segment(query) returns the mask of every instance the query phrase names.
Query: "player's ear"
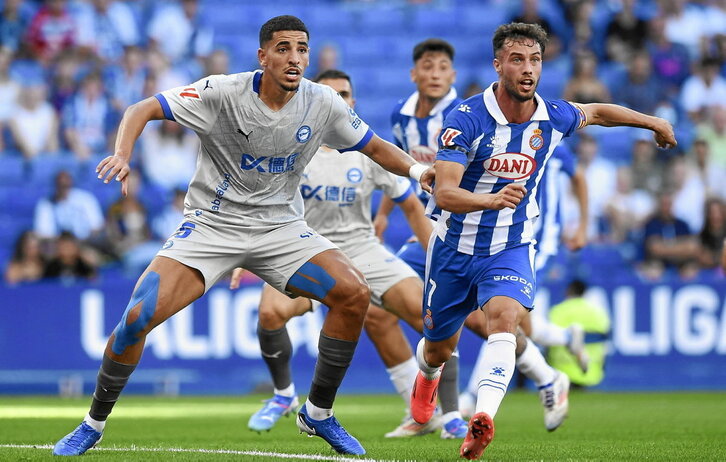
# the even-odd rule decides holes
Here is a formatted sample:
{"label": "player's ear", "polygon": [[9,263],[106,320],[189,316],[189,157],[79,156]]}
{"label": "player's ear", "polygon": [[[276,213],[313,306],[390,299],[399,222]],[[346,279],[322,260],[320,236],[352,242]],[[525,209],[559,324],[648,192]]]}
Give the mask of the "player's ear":
{"label": "player's ear", "polygon": [[261,48],[258,48],[257,53],[258,61],[261,67],[265,67],[266,65],[266,55],[265,51]]}
{"label": "player's ear", "polygon": [[493,63],[493,65],[497,74],[500,75],[501,75],[501,65],[500,61],[496,58],[494,58]]}
{"label": "player's ear", "polygon": [[416,82],[415,68],[412,68],[410,71],[410,76],[411,82]]}

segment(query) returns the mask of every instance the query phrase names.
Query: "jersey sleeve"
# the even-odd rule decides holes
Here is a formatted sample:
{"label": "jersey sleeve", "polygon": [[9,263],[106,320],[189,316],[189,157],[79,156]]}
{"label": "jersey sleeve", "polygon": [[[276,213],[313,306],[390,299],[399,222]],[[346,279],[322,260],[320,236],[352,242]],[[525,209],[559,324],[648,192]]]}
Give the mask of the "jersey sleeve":
{"label": "jersey sleeve", "polygon": [[326,131],[323,137],[323,143],[329,147],[337,150],[341,152],[352,151],[358,151],[366,145],[373,138],[374,133],[369,127],[336,92],[332,98],[331,111]]}
{"label": "jersey sleeve", "polygon": [[377,189],[381,190],[395,202],[399,203],[405,200],[414,191],[411,187],[411,181],[407,178],[399,176],[387,171],[373,161],[366,157],[366,160],[369,165],[369,169],[371,177]]}
{"label": "jersey sleeve", "polygon": [[208,76],[190,85],[175,88],[157,93],[155,97],[161,105],[166,119],[174,121],[199,133],[209,133],[216,122],[221,108],[221,94],[220,83],[215,76]]}
{"label": "jersey sleeve", "polygon": [[571,149],[564,143],[560,143],[555,149],[553,155],[561,160],[561,167],[562,171],[566,173],[569,177],[573,177],[575,173],[577,166],[577,159],[575,155]]}
{"label": "jersey sleeve", "polygon": [[547,101],[549,115],[553,126],[563,133],[564,137],[570,136],[578,129],[585,127],[587,124],[587,119],[585,113],[579,104],[557,99],[556,101]]}
{"label": "jersey sleeve", "polygon": [[468,155],[475,137],[476,125],[469,112],[456,110],[449,113],[445,119],[438,140],[438,150],[436,158],[438,160],[457,162],[466,166],[469,162]]}
{"label": "jersey sleeve", "polygon": [[400,110],[403,104],[403,101],[399,101],[392,112],[390,121],[393,137],[393,143],[402,150],[403,148],[403,128],[401,122],[401,115]]}

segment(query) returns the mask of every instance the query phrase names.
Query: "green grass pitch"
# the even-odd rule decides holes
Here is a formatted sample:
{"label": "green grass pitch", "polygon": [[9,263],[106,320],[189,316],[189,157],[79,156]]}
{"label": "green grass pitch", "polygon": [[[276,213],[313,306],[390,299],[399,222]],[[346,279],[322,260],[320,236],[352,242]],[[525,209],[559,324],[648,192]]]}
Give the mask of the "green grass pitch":
{"label": "green grass pitch", "polygon": [[[685,461],[726,460],[726,393],[615,393],[573,392],[570,397],[570,415],[563,426],[553,433],[546,432],[543,425],[541,408],[535,393],[516,391],[508,394],[497,415],[495,438],[481,460],[654,461],[672,460]],[[259,407],[262,395],[235,397],[191,397],[169,398],[123,396],[109,421],[102,444],[85,455],[83,460],[261,460],[333,460],[335,454],[321,438],[308,438],[299,434],[292,418],[283,418],[272,431],[260,434],[249,431],[246,426],[247,419]],[[433,461],[457,460],[460,440],[441,440],[438,434],[406,439],[387,439],[382,436],[399,423],[404,408],[399,397],[386,395],[340,395],[336,404],[336,415],[346,428],[361,441],[368,452],[365,459]],[[48,446],[74,428],[87,411],[89,399],[63,399],[52,397],[0,397],[0,461],[52,459],[49,447],[36,448],[27,446]],[[188,452],[172,452],[169,448],[184,448]],[[252,451],[271,453],[253,455]],[[199,450],[219,451],[205,453]]]}

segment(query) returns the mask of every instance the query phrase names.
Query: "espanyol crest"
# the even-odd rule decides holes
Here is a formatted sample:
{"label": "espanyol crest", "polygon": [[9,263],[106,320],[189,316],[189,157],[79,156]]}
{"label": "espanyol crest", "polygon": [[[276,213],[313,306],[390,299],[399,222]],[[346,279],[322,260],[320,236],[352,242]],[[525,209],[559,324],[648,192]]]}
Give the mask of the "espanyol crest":
{"label": "espanyol crest", "polygon": [[359,183],[362,181],[363,175],[361,170],[357,168],[352,168],[348,170],[347,175],[347,179],[352,183]]}
{"label": "espanyol crest", "polygon": [[542,130],[538,129],[535,129],[529,141],[530,148],[534,150],[540,150],[544,145],[544,140],[542,136]]}
{"label": "espanyol crest", "polygon": [[305,143],[310,139],[312,132],[311,128],[306,125],[302,125],[298,130],[296,134],[296,138],[299,143]]}

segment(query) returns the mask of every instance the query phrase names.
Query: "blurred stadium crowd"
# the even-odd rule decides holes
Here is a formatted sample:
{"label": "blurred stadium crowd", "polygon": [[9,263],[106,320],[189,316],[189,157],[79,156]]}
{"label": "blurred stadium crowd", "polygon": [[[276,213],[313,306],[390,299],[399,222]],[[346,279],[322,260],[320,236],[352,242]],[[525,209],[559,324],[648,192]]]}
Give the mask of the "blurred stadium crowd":
{"label": "blurred stadium crowd", "polygon": [[[274,15],[295,14],[305,21],[311,32],[312,57],[307,76],[335,66],[352,75],[361,116],[384,138],[390,139],[390,114],[397,101],[415,91],[409,77],[412,45],[428,37],[442,37],[456,46],[457,89],[461,95],[473,95],[497,79],[492,67],[491,34],[499,24],[512,20],[540,23],[550,34],[539,92],[544,98],[562,98],[579,102],[613,102],[668,119],[676,129],[678,148],[659,152],[645,131],[625,128],[583,131],[572,144],[589,182],[591,245],[577,256],[579,271],[618,271],[649,279],[709,277],[718,273],[717,265],[726,230],[726,0],[525,0],[521,3],[502,0],[294,1],[258,2],[246,0],[0,0],[0,263],[10,284],[50,277],[93,278],[119,270],[137,275],[182,220],[184,190],[193,172],[198,148],[197,137],[173,122],[161,121],[147,127],[136,147],[129,195],[123,198],[117,185],[105,185],[96,179],[95,164],[113,150],[114,131],[126,106],[162,90],[183,85],[207,75],[255,70],[259,25]],[[565,229],[577,222],[575,203],[564,197]],[[395,248],[408,233],[402,228],[388,243]]]}

